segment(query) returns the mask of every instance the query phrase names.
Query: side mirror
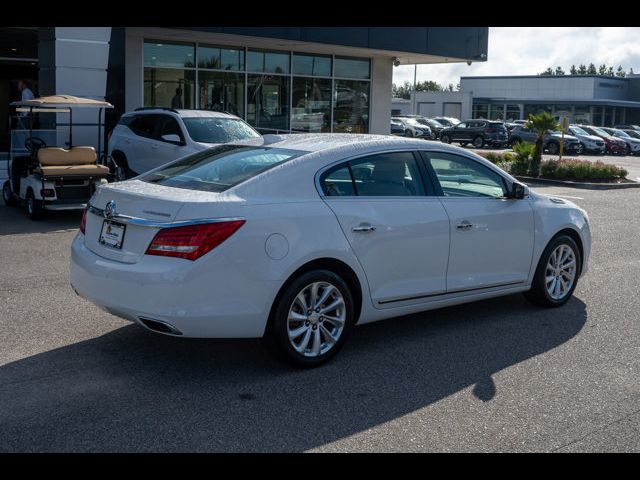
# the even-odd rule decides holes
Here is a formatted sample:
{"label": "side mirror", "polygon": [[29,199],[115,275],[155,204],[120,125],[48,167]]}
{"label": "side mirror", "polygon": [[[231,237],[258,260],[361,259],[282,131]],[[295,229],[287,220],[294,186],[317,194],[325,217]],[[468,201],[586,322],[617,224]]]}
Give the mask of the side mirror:
{"label": "side mirror", "polygon": [[161,140],[165,142],[179,145],[183,145],[184,143],[181,139],[179,135],[175,134],[166,134],[161,136]]}
{"label": "side mirror", "polygon": [[528,193],[528,188],[526,185],[516,182],[514,182],[511,187],[511,191],[509,193],[508,198],[515,199],[524,199]]}

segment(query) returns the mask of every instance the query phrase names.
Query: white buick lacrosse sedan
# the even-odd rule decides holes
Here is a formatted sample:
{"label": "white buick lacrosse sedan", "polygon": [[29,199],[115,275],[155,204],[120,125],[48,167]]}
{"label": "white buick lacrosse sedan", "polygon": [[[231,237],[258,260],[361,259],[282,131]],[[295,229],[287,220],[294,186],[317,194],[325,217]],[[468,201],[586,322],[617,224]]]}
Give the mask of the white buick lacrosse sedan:
{"label": "white buick lacrosse sedan", "polygon": [[579,277],[587,271],[591,234],[586,212],[569,201],[531,192],[514,178],[474,153],[444,144],[386,136],[336,134],[266,135],[265,137],[219,146],[176,160],[136,178],[98,188],[85,211],[80,229],[72,244],[71,283],[76,292],[111,313],[166,335],[193,337],[263,337],[270,349],[298,366],[315,366],[327,361],[339,351],[355,325],[476,300],[522,292],[533,302],[548,307],[559,307],[571,297]]}

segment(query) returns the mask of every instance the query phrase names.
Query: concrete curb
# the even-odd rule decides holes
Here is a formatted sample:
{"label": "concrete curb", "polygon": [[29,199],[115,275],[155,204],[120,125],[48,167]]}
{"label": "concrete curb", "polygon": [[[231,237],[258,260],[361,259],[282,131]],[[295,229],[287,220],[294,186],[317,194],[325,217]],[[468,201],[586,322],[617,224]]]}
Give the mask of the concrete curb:
{"label": "concrete curb", "polygon": [[560,186],[565,186],[573,188],[597,190],[619,189],[640,188],[640,182],[626,183],[598,183],[578,182],[565,180],[561,180],[520,176],[514,176],[519,180],[525,183],[553,185]]}

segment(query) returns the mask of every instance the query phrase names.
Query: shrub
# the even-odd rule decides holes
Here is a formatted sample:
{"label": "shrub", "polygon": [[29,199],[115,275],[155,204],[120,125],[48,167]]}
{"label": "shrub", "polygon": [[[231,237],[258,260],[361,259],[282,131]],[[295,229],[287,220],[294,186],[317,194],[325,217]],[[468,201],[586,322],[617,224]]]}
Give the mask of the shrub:
{"label": "shrub", "polygon": [[535,144],[526,142],[519,142],[513,145],[513,150],[515,154],[517,161],[528,162],[534,153],[535,149]]}
{"label": "shrub", "polygon": [[540,176],[546,178],[582,181],[596,180],[596,181],[625,179],[628,173],[625,169],[615,165],[607,164],[601,161],[591,162],[584,160],[580,160],[567,158],[560,160],[546,160],[541,163]]}

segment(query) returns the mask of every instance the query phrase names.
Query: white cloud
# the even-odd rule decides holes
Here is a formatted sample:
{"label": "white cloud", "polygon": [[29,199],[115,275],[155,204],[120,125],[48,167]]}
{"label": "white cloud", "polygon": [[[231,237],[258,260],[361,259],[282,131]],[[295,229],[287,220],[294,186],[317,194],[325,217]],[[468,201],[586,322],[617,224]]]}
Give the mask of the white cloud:
{"label": "white cloud", "polygon": [[[458,84],[461,76],[490,75],[534,75],[551,67],[562,66],[567,73],[572,64],[588,64],[592,62],[598,66],[603,63],[615,67],[621,65],[626,72],[632,67],[636,73],[640,73],[640,44],[637,40],[640,34],[640,27],[490,27],[489,34],[488,61],[478,62],[469,66],[465,63],[426,65],[418,65],[417,80],[433,80],[443,85]],[[400,84],[406,80],[413,82],[414,68],[411,64],[394,68],[393,83]]]}

